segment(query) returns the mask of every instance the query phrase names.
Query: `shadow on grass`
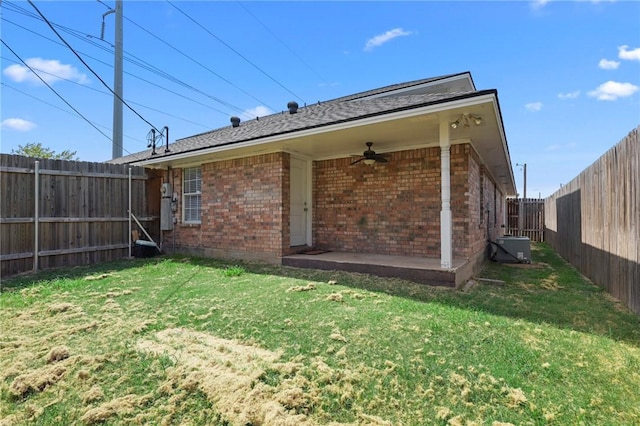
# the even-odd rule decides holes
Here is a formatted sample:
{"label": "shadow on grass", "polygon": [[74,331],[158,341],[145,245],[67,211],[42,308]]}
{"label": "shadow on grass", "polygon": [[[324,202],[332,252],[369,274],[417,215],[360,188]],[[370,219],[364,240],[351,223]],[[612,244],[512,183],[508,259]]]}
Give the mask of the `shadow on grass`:
{"label": "shadow on grass", "polygon": [[73,280],[82,279],[90,276],[113,273],[150,264],[156,264],[167,260],[167,256],[158,256],[158,257],[139,259],[128,259],[91,265],[87,265],[71,267],[64,267],[39,271],[36,273],[25,273],[1,279],[2,284],[1,289],[2,293],[21,290],[27,288],[37,285],[50,285],[55,287],[57,283],[67,280]]}
{"label": "shadow on grass", "polygon": [[[534,244],[533,249],[534,264],[529,266],[488,263],[478,276],[502,282],[498,284],[481,282],[467,292],[440,287],[433,287],[397,279],[383,278],[364,274],[306,269],[255,263],[240,263],[248,273],[279,276],[317,282],[335,281],[340,285],[387,294],[427,303],[436,303],[447,306],[538,323],[550,324],[560,328],[598,335],[640,346],[640,318],[628,310],[623,304],[609,296],[603,289],[589,282],[545,244]],[[189,263],[205,266],[215,266],[210,259],[190,258]],[[217,262],[215,267],[223,267],[231,264]]]}
{"label": "shadow on grass", "polygon": [[[102,274],[166,262],[171,262],[222,270],[226,268],[239,266],[249,274],[277,276],[315,282],[325,282],[334,281],[341,285],[390,295],[427,303],[435,303],[451,307],[540,323],[550,324],[560,328],[603,336],[640,347],[640,318],[609,296],[600,288],[592,284],[562,259],[547,244],[533,244],[534,265],[526,267],[488,263],[481,273],[480,277],[503,281],[501,285],[482,282],[467,292],[440,287],[434,287],[401,280],[348,272],[305,269],[266,264],[180,256],[163,256],[147,259],[124,260],[87,267],[79,267],[42,272],[37,274],[12,278],[4,282],[5,290],[20,289],[36,284],[54,285],[66,279],[79,279],[89,275]],[[179,283],[172,284],[171,292],[163,299],[162,304],[179,295],[180,289],[199,273],[197,271]]]}

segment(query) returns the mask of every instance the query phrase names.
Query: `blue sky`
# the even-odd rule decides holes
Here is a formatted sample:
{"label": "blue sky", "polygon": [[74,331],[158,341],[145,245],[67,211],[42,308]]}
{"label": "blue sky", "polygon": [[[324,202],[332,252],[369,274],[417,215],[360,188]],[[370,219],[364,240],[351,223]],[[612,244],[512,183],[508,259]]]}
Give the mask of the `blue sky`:
{"label": "blue sky", "polygon": [[[515,164],[527,163],[527,196],[546,197],[570,180],[640,124],[640,2],[633,1],[355,2],[199,2],[176,1],[124,1],[124,98],[145,119],[159,129],[169,126],[171,141],[229,124],[231,114],[247,118],[285,109],[289,100],[311,103],[400,82],[470,70],[478,89],[497,89],[518,190],[522,192],[523,170]],[[38,142],[58,152],[68,149],[76,152],[81,160],[100,161],[111,159],[112,97],[96,76],[63,44],[27,1],[2,0],[2,40],[45,79],[67,101],[105,135],[86,122],[26,68],[6,46],[2,45],[1,152],[7,153],[28,142]],[[110,87],[113,83],[114,14],[105,16],[104,41],[100,41],[102,15],[115,5],[115,0],[93,1],[37,1],[33,2],[84,60]],[[150,125],[124,107],[124,154],[145,150]]]}

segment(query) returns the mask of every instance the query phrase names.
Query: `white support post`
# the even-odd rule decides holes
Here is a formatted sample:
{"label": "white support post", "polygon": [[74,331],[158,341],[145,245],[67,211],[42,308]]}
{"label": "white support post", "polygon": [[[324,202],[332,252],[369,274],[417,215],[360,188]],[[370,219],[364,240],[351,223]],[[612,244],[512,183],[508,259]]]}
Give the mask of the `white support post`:
{"label": "white support post", "polygon": [[39,191],[39,161],[35,160],[34,179],[34,245],[33,256],[34,260],[33,267],[34,272],[37,272],[39,267]]}
{"label": "white support post", "polygon": [[441,167],[441,211],[440,215],[441,245],[441,268],[448,269],[452,268],[452,223],[451,200],[450,165],[450,150],[451,144],[449,130],[449,123],[446,121],[440,121],[440,128]]}

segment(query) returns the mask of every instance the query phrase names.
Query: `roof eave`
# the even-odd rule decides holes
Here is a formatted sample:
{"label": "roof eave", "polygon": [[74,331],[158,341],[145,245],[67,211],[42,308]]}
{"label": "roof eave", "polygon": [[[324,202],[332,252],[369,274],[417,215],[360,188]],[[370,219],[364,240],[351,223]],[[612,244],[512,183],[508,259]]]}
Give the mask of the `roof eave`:
{"label": "roof eave", "polygon": [[[265,136],[259,136],[242,140],[219,144],[215,146],[198,147],[190,150],[132,162],[133,165],[145,166],[162,165],[172,161],[179,160],[197,155],[204,155],[227,150],[275,142],[288,139],[306,136],[324,131],[330,131],[365,125],[374,122],[390,120],[443,111],[484,102],[489,99],[497,99],[495,88],[466,94],[451,98],[443,99],[424,103],[401,107],[390,110],[319,124],[300,129],[290,130]],[[504,140],[504,131],[502,134]]]}

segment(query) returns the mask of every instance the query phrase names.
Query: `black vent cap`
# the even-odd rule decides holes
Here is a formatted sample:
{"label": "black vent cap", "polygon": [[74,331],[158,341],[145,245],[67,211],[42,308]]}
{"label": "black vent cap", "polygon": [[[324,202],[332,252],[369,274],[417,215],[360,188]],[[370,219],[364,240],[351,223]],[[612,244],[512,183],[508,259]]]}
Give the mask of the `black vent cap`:
{"label": "black vent cap", "polygon": [[294,101],[290,101],[289,103],[288,101],[287,108],[289,109],[289,113],[292,114],[298,113],[297,112],[299,107],[298,103]]}

